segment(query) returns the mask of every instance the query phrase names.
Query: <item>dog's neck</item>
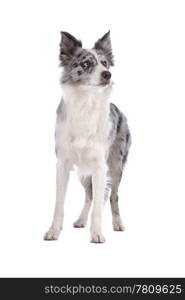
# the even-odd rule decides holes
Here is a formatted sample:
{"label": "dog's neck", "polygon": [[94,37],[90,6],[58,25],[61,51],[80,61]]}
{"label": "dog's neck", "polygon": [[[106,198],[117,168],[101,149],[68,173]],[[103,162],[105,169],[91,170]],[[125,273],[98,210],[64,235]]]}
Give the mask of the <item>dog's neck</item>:
{"label": "dog's neck", "polygon": [[82,85],[76,86],[70,85],[64,84],[63,86],[62,84],[64,104],[74,104],[75,106],[82,105],[87,107],[93,105],[93,104],[100,109],[102,107],[106,108],[106,106],[109,106],[109,98],[112,90],[112,86],[111,85],[103,86],[80,86]]}

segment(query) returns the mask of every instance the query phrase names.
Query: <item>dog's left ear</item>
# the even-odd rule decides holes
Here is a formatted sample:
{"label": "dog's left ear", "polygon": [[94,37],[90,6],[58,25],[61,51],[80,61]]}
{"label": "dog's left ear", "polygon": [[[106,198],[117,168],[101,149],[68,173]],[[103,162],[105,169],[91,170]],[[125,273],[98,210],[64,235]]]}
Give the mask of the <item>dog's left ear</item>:
{"label": "dog's left ear", "polygon": [[114,65],[114,61],[112,52],[112,48],[110,36],[110,31],[108,31],[105,35],[96,42],[94,46],[94,49],[98,51],[103,52],[103,53],[107,58],[111,66],[112,66]]}

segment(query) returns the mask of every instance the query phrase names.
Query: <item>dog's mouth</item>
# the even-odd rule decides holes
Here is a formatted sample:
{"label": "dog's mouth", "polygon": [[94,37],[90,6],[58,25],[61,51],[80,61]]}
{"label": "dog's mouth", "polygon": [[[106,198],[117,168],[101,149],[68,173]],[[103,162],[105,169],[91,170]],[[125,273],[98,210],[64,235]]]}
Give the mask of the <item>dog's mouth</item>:
{"label": "dog's mouth", "polygon": [[113,84],[113,82],[111,81],[107,81],[109,82],[102,82],[98,84],[88,84],[88,86],[97,87],[101,87],[112,86]]}

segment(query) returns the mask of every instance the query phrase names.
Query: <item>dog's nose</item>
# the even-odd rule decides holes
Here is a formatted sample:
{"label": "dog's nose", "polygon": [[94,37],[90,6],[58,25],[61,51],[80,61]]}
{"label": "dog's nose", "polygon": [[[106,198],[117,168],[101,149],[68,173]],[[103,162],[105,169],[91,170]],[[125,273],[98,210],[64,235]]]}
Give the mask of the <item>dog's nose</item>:
{"label": "dog's nose", "polygon": [[108,71],[103,71],[101,75],[102,75],[102,76],[105,80],[109,80],[111,77],[111,73]]}

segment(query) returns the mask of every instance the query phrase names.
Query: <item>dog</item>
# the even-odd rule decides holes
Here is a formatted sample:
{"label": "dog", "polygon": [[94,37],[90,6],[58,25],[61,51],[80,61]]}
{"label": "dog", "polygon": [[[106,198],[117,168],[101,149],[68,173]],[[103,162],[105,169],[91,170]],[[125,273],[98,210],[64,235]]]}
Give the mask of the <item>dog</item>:
{"label": "dog", "polygon": [[109,31],[95,43],[93,49],[86,49],[82,48],[82,42],[67,32],[61,32],[60,53],[59,57],[63,72],[61,78],[61,83],[63,91],[63,97],[57,109],[56,129],[55,134],[57,163],[56,170],[56,202],[53,220],[51,227],[44,235],[44,240],[57,240],[63,226],[64,210],[64,202],[70,171],[75,167],[79,178],[85,190],[85,202],[81,213],[78,219],[73,225],[78,228],[85,227],[92,202],[93,204],[90,232],[91,234],[91,242],[96,243],[103,243],[105,240],[101,227],[103,202],[110,196],[110,201],[112,213],[112,222],[114,231],[123,231],[124,227],[120,215],[118,203],[118,189],[122,176],[123,169],[126,162],[131,142],[131,137],[126,118],[120,110],[113,104],[109,102],[112,86],[110,67],[114,65],[114,58],[112,52],[111,40]]}

